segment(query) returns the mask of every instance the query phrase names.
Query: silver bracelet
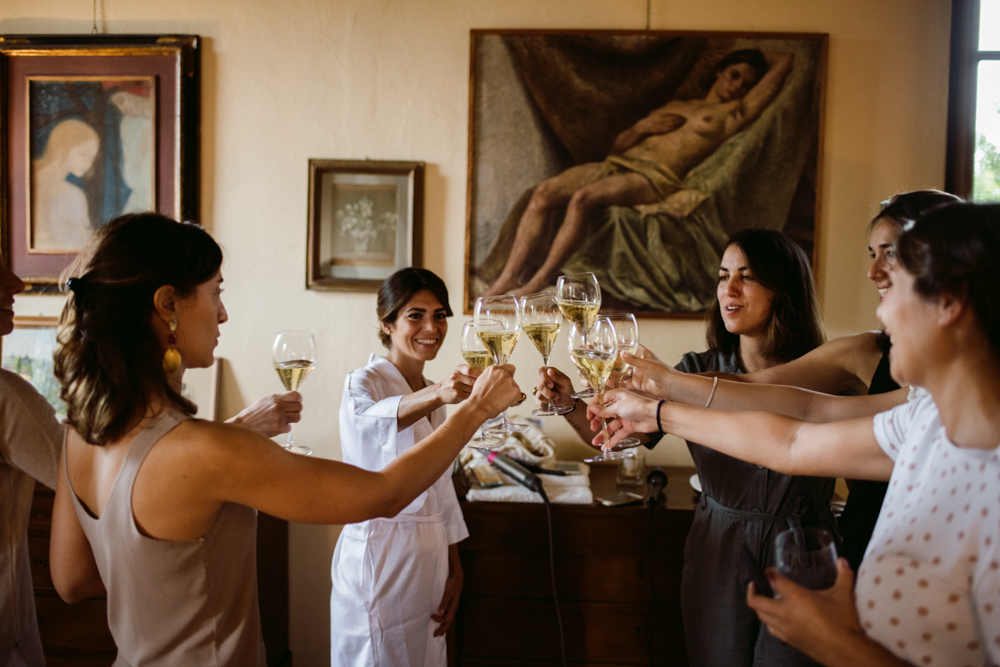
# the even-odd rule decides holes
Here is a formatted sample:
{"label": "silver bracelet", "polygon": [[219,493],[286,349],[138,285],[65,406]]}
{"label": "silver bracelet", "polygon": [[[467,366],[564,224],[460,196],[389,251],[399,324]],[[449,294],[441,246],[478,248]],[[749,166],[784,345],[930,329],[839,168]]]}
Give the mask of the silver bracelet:
{"label": "silver bracelet", "polygon": [[709,408],[714,398],[719,380],[718,376],[713,378],[713,383],[711,391],[707,401],[705,405],[705,409]]}

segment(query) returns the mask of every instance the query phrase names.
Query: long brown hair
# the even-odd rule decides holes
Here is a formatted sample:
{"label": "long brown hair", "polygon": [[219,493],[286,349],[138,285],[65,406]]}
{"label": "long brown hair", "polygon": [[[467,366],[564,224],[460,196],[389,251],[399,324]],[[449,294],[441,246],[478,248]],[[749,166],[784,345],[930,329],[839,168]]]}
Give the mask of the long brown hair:
{"label": "long brown hair", "polygon": [[[801,356],[824,342],[824,333],[818,310],[815,285],[808,258],[802,249],[780,232],[762,229],[744,229],[731,236],[726,248],[735,245],[741,249],[754,276],[760,285],[773,292],[775,296],[761,351],[765,358],[786,362]],[[732,352],[739,349],[739,336],[728,331],[725,326],[717,295],[707,314],[707,342],[710,349]]]}
{"label": "long brown hair", "polygon": [[222,263],[222,250],[203,228],[189,223],[180,223],[155,213],[122,215],[108,223],[98,231],[88,255],[78,260],[78,276],[67,281],[70,293],[61,315],[53,370],[62,387],[59,395],[67,403],[67,421],[89,444],[102,445],[120,440],[149,412],[151,399],[161,398],[192,414],[197,407],[172,388],[162,367],[163,352],[152,328],[155,292],[164,285],[172,285],[181,299],[215,276]]}

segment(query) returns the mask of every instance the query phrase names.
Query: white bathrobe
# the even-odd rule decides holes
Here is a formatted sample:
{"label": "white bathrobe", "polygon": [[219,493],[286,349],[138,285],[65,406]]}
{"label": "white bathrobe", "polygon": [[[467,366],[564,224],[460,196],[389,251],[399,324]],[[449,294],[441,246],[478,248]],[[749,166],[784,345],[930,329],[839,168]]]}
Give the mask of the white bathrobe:
{"label": "white bathrobe", "polygon": [[[342,667],[446,666],[446,638],[432,636],[439,624],[431,620],[441,602],[448,573],[448,546],[469,536],[448,471],[393,519],[375,519],[343,527],[332,561],[331,630],[331,664]],[[368,470],[378,471],[441,425],[447,414],[443,407],[405,429],[397,431],[397,412],[402,396],[413,392],[399,371],[388,359],[372,354],[366,366],[348,374],[340,412],[340,430],[343,461]]]}

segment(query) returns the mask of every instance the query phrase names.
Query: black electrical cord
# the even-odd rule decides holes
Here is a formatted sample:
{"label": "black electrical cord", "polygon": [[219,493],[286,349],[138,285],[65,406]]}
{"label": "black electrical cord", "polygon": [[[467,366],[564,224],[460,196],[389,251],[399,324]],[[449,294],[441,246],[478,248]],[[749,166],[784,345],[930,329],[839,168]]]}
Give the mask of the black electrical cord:
{"label": "black electrical cord", "polygon": [[550,556],[550,570],[553,596],[555,604],[559,633],[561,655],[563,667],[567,666],[565,646],[564,632],[559,601],[557,591],[554,558],[554,545],[550,502],[543,489],[539,488],[537,492],[541,497],[546,509],[548,524],[549,552]]}
{"label": "black electrical cord", "polygon": [[653,516],[654,504],[647,504],[647,511],[648,526],[647,535],[647,570],[649,579],[652,598],[652,612],[648,634],[648,649],[649,663],[651,667],[654,665],[653,646],[653,642],[657,611],[657,597],[653,572],[653,541],[654,533]]}

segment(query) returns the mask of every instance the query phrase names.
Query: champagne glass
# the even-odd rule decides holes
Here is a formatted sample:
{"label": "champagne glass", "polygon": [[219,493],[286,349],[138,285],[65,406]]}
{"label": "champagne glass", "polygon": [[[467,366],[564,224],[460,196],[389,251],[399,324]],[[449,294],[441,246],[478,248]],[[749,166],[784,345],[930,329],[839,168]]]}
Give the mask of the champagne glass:
{"label": "champagne glass", "polygon": [[[543,368],[548,366],[548,360],[561,326],[561,315],[556,300],[556,294],[550,291],[524,296],[521,301],[522,317],[522,327],[524,332],[532,342],[543,357]],[[538,416],[551,416],[565,414],[572,411],[572,406],[558,406],[552,403],[543,403],[539,409],[533,410],[531,414]]]}
{"label": "champagne glass", "polygon": [[[483,371],[494,363],[492,356],[483,344],[477,333],[474,321],[467,321],[463,327],[461,341],[461,350],[463,358],[471,369],[478,371]],[[479,449],[494,449],[500,446],[504,440],[496,436],[487,435],[482,429],[479,436],[470,440],[467,446]]]}
{"label": "champagne glass", "polygon": [[[585,273],[564,275],[558,278],[556,294],[557,303],[562,313],[567,320],[577,326],[582,335],[583,344],[587,342],[587,338],[598,314],[601,304],[601,291],[596,276],[590,272]],[[597,388],[592,387],[573,394],[572,398],[590,398],[596,395]]]}
{"label": "champagne glass", "polygon": [[818,528],[802,528],[797,526],[779,534],[775,541],[775,564],[779,573],[797,583],[812,590],[824,590],[834,586],[837,576],[837,550],[833,537],[828,531]]}
{"label": "champagne glass", "polygon": [[[315,342],[312,335],[307,332],[299,331],[281,331],[276,336],[272,351],[274,367],[282,381],[287,391],[297,391],[302,383],[315,366]],[[294,444],[290,424],[287,441],[283,448],[291,452],[304,455],[311,455],[312,451],[310,447]]]}
{"label": "champagne glass", "polygon": [[[571,357],[574,363],[587,379],[589,384],[596,389],[596,400],[603,405],[603,393],[608,380],[617,355],[617,337],[611,320],[606,317],[597,317],[588,335],[584,335],[583,331],[574,324],[569,329],[569,348]],[[621,451],[607,451],[585,460],[589,462],[608,461],[623,458],[628,455]],[[610,439],[606,422],[602,422],[605,443]]]}
{"label": "champagne glass", "polygon": [[[479,297],[476,302],[474,312],[475,328],[480,339],[493,358],[493,362],[498,365],[506,364],[515,346],[521,332],[521,312],[519,300],[512,295]],[[504,410],[502,423],[494,427],[486,427],[483,431],[492,432],[512,433],[523,430],[527,427],[509,422],[506,409]]]}
{"label": "champagne glass", "polygon": [[[629,366],[621,357],[622,352],[636,353],[639,342],[637,321],[635,315],[630,313],[614,314],[608,316],[612,323],[616,332],[617,350],[615,359],[610,376],[611,387],[615,389],[619,388]],[[638,446],[642,442],[634,436],[627,436],[618,442],[613,449],[617,451]]]}

